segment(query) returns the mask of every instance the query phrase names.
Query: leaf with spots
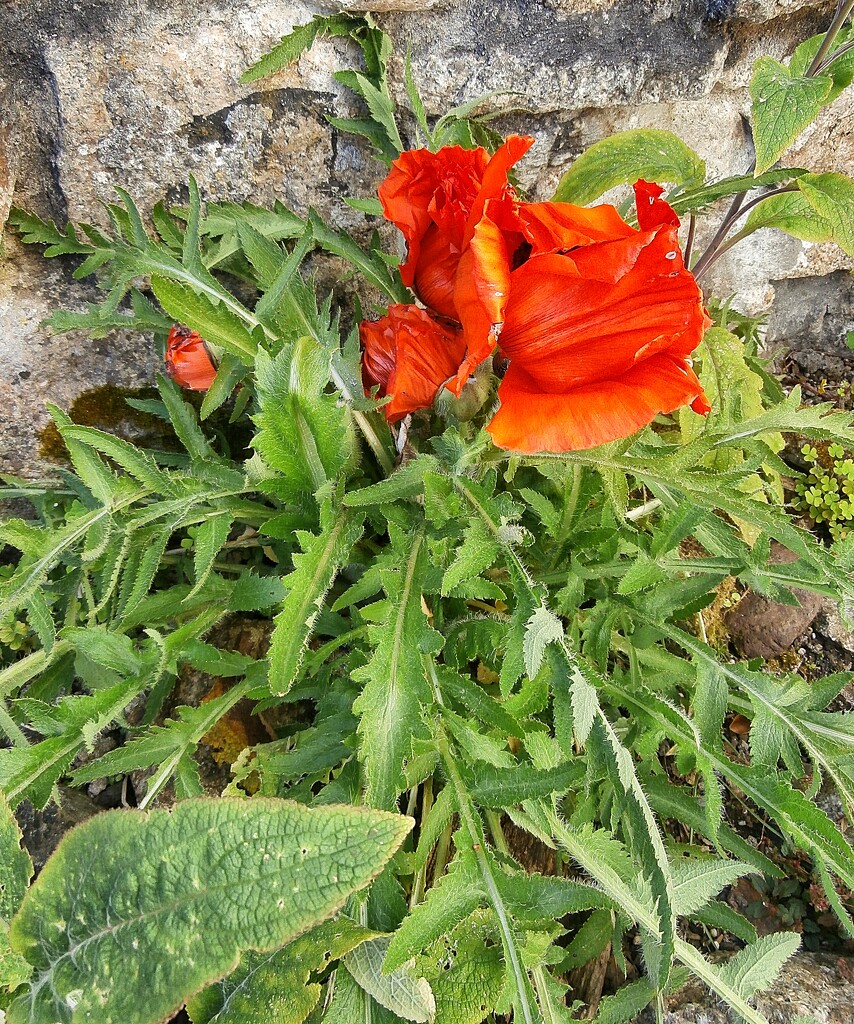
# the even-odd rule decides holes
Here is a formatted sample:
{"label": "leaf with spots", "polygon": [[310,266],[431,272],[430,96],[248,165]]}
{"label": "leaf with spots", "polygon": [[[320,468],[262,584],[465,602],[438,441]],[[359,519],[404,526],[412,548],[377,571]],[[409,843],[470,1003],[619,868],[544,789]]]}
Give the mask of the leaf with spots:
{"label": "leaf with spots", "polygon": [[395,814],[336,805],[314,809],[278,799],[193,799],[180,802],[172,812],[105,812],[68,834],[25,898],[10,930],[12,947],[32,964],[37,974],[29,992],[18,997],[9,1010],[8,1024],[153,1024],[167,1019],[198,991],[234,970],[243,951],[273,951],[331,916],[351,894],[369,884],[396,851],[411,826],[411,820]]}

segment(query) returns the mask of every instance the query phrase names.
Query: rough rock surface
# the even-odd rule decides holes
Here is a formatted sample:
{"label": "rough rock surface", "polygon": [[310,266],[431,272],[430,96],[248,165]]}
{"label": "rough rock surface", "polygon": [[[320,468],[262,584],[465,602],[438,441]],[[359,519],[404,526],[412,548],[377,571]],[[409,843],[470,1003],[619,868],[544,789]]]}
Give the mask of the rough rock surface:
{"label": "rough rock surface", "polygon": [[[313,204],[335,224],[359,230],[363,218],[341,202],[344,195],[370,196],[383,172],[361,147],[326,122],[326,115],[351,116],[358,110],[330,73],[354,61],[353,47],[341,40],[321,40],[292,67],[249,87],[239,84],[240,73],[288,32],[317,12],[370,10],[396,40],[395,81],[400,89],[403,52],[411,45],[414,74],[431,116],[481,94],[510,89],[489,99],[499,129],[531,132],[538,140],[520,170],[533,195],[548,198],[564,170],[588,144],[618,129],[651,126],[674,129],[704,156],[713,175],[744,169],[749,160],[742,131],[751,63],[761,53],[785,58],[797,42],[828,24],[833,0],[365,0],[245,0],[237,6],[225,0],[4,0],[0,13],[0,228],[12,203],[63,223],[68,218],[104,224],[114,182],[125,185],[145,210],[164,197],[173,203],[185,197],[188,174],[196,176],[205,197],[270,203],[277,197],[302,214]],[[81,389],[109,380],[125,385],[150,382],[154,363],[147,339],[50,338],[37,324],[56,305],[80,308],[93,297],[90,287],[70,279],[70,265],[49,264],[7,235],[0,263],[0,469],[38,473],[37,436],[45,421],[45,398],[66,406]],[[717,266],[711,286],[722,295],[734,290],[747,311],[768,308],[776,292],[792,284],[789,279],[822,277],[828,308],[841,308],[849,260],[833,246],[811,246],[764,232]],[[854,171],[854,96],[843,95],[791,151],[795,163]],[[839,314],[826,328],[843,348],[849,313]]]}
{"label": "rough rock surface", "polygon": [[[850,1024],[854,1005],[854,966],[849,959],[818,953],[799,953],[787,963],[774,986],[767,992],[756,997],[755,1002],[758,1010],[766,1016],[770,1024],[791,1024],[800,1016],[808,1016],[818,1024]],[[663,1020],[665,1024],[731,1024],[732,1018],[716,998],[698,983],[690,983],[669,999]],[[655,1016],[649,1009],[639,1017],[638,1024],[653,1024]]]}

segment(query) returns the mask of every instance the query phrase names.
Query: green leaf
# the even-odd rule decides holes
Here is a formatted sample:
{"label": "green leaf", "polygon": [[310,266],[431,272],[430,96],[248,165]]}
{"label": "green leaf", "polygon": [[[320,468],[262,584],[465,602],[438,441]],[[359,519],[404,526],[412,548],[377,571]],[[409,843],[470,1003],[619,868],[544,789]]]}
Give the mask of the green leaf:
{"label": "green leaf", "polygon": [[383,963],[391,940],[388,935],[368,940],[355,947],[344,959],[344,965],[359,986],[381,1005],[405,1020],[418,1023],[432,1022],[435,1016],[435,1001],[429,984],[423,977],[415,978],[402,967],[387,972],[383,971]]}
{"label": "green leaf", "polygon": [[[676,954],[679,960],[703,981],[727,1006],[738,1014],[746,1024],[768,1024],[768,1020],[748,1003],[737,988],[733,986],[718,968],[709,963],[697,949],[681,939],[676,938]],[[772,937],[787,939],[788,935]]]}
{"label": "green leaf", "polygon": [[801,941],[800,936],[794,933],[778,933],[759,938],[756,942],[744,948],[720,968],[721,977],[745,999],[750,997],[758,991],[766,989],[773,984],[786,961],[799,949]]}
{"label": "green leaf", "polygon": [[15,818],[4,796],[0,793],[0,921],[7,923],[18,909],[25,894],[34,869],[28,852],[21,848],[22,834]]}
{"label": "green leaf", "polygon": [[397,794],[405,787],[403,762],[411,756],[411,737],[423,733],[421,721],[422,709],[431,708],[434,698],[422,658],[423,654],[434,652],[441,646],[441,638],[429,625],[422,607],[422,587],[427,568],[427,553],[423,534],[409,535],[390,527],[392,540],[381,576],[386,598],[378,612],[378,624],[369,627],[373,652],[368,664],[352,673],[354,680],[364,682],[364,689],[354,705],[354,712],[359,715],[360,758],[364,765],[367,784],[367,801],[374,806],[394,807]]}
{"label": "green leaf", "polygon": [[72,225],[68,224],[63,234],[53,222],[47,222],[35,215],[13,206],[9,212],[7,223],[20,233],[22,242],[26,244],[46,244],[45,256],[49,257],[72,254],[90,254],[93,250],[92,246],[79,240]]}
{"label": "green leaf", "polygon": [[298,499],[307,493],[313,494],[328,480],[334,480],[344,467],[352,447],[348,411],[340,406],[336,396],[325,393],[330,371],[330,356],[316,341],[306,337],[285,348],[273,359],[261,350],[256,361],[256,380],[260,410],[254,418],[258,428],[253,444],[268,465],[282,475],[279,485],[283,497]]}
{"label": "green leaf", "polygon": [[570,202],[580,205],[587,205],[615,186],[634,183],[640,179],[656,182],[690,185],[703,181],[705,174],[705,162],[670,131],[656,129],[633,129],[615,134],[592,145],[579,157],[562,177],[554,196],[554,201]]}
{"label": "green leaf", "polygon": [[330,16],[316,16],[308,23],[295,28],[272,49],[242,74],[240,80],[242,84],[248,84],[275,73],[288,66],[299,58],[301,54],[312,46],[317,37],[325,34],[340,35],[348,35],[360,24],[360,20],[346,15],[332,15]]}
{"label": "green leaf", "polygon": [[[841,54],[827,67],[823,70],[822,75],[831,78],[834,84],[825,102],[830,104],[854,79],[854,49],[848,49]],[[825,38],[825,33],[820,33],[800,44],[796,49],[790,62],[789,71],[794,76],[804,76],[807,71]],[[827,60],[854,39],[854,30],[843,30],[837,33]]]}
{"label": "green leaf", "polygon": [[191,600],[202,590],[212,571],[217,556],[228,539],[234,521],[229,513],[212,515],[198,526],[194,540],[194,572],[195,582],[185,601]]}
{"label": "green leaf", "polygon": [[274,953],[249,953],[244,955],[238,968],[216,985],[209,988],[188,1002],[187,1009],[194,1024],[301,1024],[318,1002],[322,987],[316,982],[309,983],[310,974],[324,970],[331,961],[337,960],[361,942],[374,937],[376,933],[357,925],[343,916],[335,920],[325,922]]}
{"label": "green leaf", "polygon": [[813,242],[824,242],[832,240],[832,229],[830,223],[819,217],[803,192],[797,191],[768,196],[752,209],[745,223],[743,231],[748,234],[761,228],[777,228],[798,239]]}
{"label": "green leaf", "polygon": [[402,966],[432,943],[452,930],[454,926],[479,906],[487,903],[486,894],[471,855],[464,852],[450,866],[447,873],[427,891],[425,899],[413,907],[389,942],[385,957],[385,970],[394,970]]}
{"label": "green leaf", "polygon": [[642,978],[621,987],[615,994],[603,998],[600,1003],[598,1011],[594,1019],[594,1024],[625,1024],[636,1019],[638,1014],[644,1009],[655,996],[655,988],[647,979]]}
{"label": "green leaf", "polygon": [[828,77],[793,77],[785,65],[769,57],[761,57],[755,62],[750,87],[752,102],[753,137],[756,150],[756,173],[760,174],[769,169],[812,121],[826,102],[834,82]]}
{"label": "green leaf", "polygon": [[681,916],[690,916],[702,908],[725,887],[731,884],[741,877],[755,870],[751,865],[736,861],[706,860],[692,859],[678,859],[671,862],[671,868],[674,884],[674,911]]}
{"label": "green leaf", "polygon": [[80,653],[84,655],[96,664],[126,675],[135,675],[140,669],[140,660],[129,637],[110,630],[103,626],[92,626],[88,627],[70,627],[63,630],[62,635]]}
{"label": "green leaf", "polygon": [[335,513],[329,508],[324,516],[324,531],[316,536],[301,533],[297,535],[304,552],[293,554],[294,570],[283,582],[288,591],[281,611],[276,617],[270,652],[270,684],[273,694],[285,695],[298,677],[304,654],[316,621],[324,605],[325,597],[339,570],[345,565],[351,550],[362,533],[362,517],[351,511]]}
{"label": "green leaf", "polygon": [[187,997],[235,968],[241,950],[269,950],[281,945],[334,913],[350,894],[366,885],[384,866],[411,827],[411,819],[361,808],[327,807],[314,809],[275,799],[182,801],[172,812],[106,812],[70,833],[48,862],[12,923],[12,945],[34,965],[39,976],[30,993],[17,999],[9,1013],[9,1024],[67,1024],[88,1018],[106,1024],[156,1024],[180,1009]]}
{"label": "green leaf", "polygon": [[210,344],[218,347],[240,358],[245,362],[250,361],[259,347],[246,325],[246,321],[222,303],[216,304],[207,294],[197,291],[192,287],[167,278],[154,276],[151,280],[152,290],[163,308],[175,321],[186,324],[196,331]]}
{"label": "green leaf", "polygon": [[823,174],[805,174],[798,182],[799,188],[820,220],[829,225],[831,239],[835,242],[850,256],[854,256],[854,181],[841,173],[827,173]]}
{"label": "green leaf", "polygon": [[48,737],[26,747],[0,749],[0,786],[10,804],[15,806],[26,797],[41,809],[49,801],[54,784],[67,769],[78,750],[86,743],[91,743],[96,735],[116,718],[144,685],[130,686],[125,682],[91,695],[63,697],[55,707],[30,699],[22,702],[29,720]]}
{"label": "green leaf", "polygon": [[442,1024],[480,1024],[497,1003],[504,985],[504,973],[499,946],[485,944],[484,937],[489,934],[482,920],[483,915],[472,915],[436,943],[418,962],[432,988],[436,1004],[436,1020]]}
{"label": "green leaf", "polygon": [[552,643],[559,643],[564,637],[563,623],[544,605],[540,605],[526,623],[523,650],[526,673],[530,679],[534,679],[538,674],[542,665],[546,647]]}

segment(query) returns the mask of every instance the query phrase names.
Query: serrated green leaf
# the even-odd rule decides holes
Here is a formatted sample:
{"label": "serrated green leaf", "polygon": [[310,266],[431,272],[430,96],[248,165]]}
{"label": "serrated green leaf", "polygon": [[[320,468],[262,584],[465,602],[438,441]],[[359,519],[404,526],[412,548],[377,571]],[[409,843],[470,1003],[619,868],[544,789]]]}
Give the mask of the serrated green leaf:
{"label": "serrated green leaf", "polygon": [[761,57],[755,62],[750,87],[754,143],[756,150],[756,173],[761,174],[773,165],[804,129],[812,122],[827,99],[833,86],[832,79],[824,77],[793,77],[785,65],[769,57]]}
{"label": "serrated green leaf", "polygon": [[351,447],[348,411],[340,406],[336,396],[325,393],[330,371],[330,355],[316,342],[306,336],[273,358],[260,351],[256,363],[256,382],[260,409],[254,418],[258,428],[253,444],[268,465],[282,475],[280,485],[283,495],[295,498],[316,492],[326,481],[335,479],[346,463]]}
{"label": "serrated green leaf", "polygon": [[283,37],[277,45],[242,74],[240,80],[242,84],[248,84],[270,75],[286,67],[298,59],[300,55],[312,46],[317,37],[325,34],[340,35],[348,35],[360,24],[359,20],[347,15],[337,14],[329,16],[316,16],[306,24],[295,27],[289,34]]}
{"label": "serrated green leaf", "polygon": [[385,954],[384,970],[396,970],[449,931],[478,906],[485,905],[487,900],[483,885],[470,855],[464,853],[452,863],[447,873],[426,892],[425,900],[413,907],[391,939]]}
{"label": "serrated green leaf", "polygon": [[62,635],[77,651],[84,655],[96,664],[126,675],[135,675],[140,669],[140,659],[130,638],[123,634],[112,631],[102,625],[88,627],[69,627],[63,630]]}
{"label": "serrated green leaf", "polygon": [[730,885],[739,878],[752,872],[754,868],[749,864],[733,861],[686,859],[677,859],[670,864],[673,876],[674,910],[679,916],[690,916],[701,909],[726,886]]}
{"label": "serrated green leaf", "polygon": [[440,648],[441,638],[428,624],[422,605],[422,589],[427,566],[427,553],[422,534],[401,534],[392,529],[392,544],[389,551],[390,563],[380,571],[386,596],[381,623],[369,627],[373,652],[368,664],[353,673],[353,678],[366,685],[353,707],[359,716],[360,758],[364,766],[369,804],[376,806],[393,807],[397,794],[404,788],[403,763],[410,756],[412,736],[423,733],[422,712],[432,706],[434,698],[421,657]]}
{"label": "serrated green leaf", "polygon": [[66,837],[26,897],[11,926],[12,945],[34,965],[39,976],[30,993],[17,999],[9,1013],[10,1024],[71,1024],[88,1016],[106,1024],[155,1024],[178,1010],[188,996],[235,968],[240,950],[276,948],[331,915],[351,893],[365,885],[381,870],[411,827],[411,819],[361,808],[329,807],[310,809],[294,803],[270,799],[238,800],[184,800],[171,813],[122,811],[102,813]]}
{"label": "serrated green leaf", "polygon": [[185,601],[191,600],[204,586],[213,569],[216,558],[229,536],[233,523],[232,515],[227,514],[213,515],[198,526],[194,539],[194,572],[195,582]]}
{"label": "serrated green leaf", "polygon": [[315,622],[322,609],[326,595],[338,572],[346,562],[352,548],[362,533],[362,516],[351,511],[335,514],[330,509],[325,516],[324,531],[316,536],[302,535],[301,540],[304,552],[293,554],[294,570],[283,582],[288,591],[281,611],[276,617],[270,652],[270,686],[274,694],[285,695],[296,680]]}
{"label": "serrated green leaf", "polygon": [[801,942],[800,935],[793,933],[778,933],[759,938],[756,942],[739,951],[735,956],[720,968],[720,976],[745,999],[773,984],[786,961],[799,949]]}
{"label": "serrated green leaf", "polygon": [[798,186],[819,219],[829,225],[831,239],[849,255],[854,257],[854,181],[845,175],[836,172],[821,174],[807,174],[798,180]]}
{"label": "serrated green leaf", "polygon": [[154,276],[151,280],[151,287],[163,309],[177,322],[186,324],[196,331],[210,344],[221,348],[246,362],[251,360],[258,348],[257,342],[246,326],[246,319],[239,316],[223,303],[217,304],[206,294],[194,290],[191,286],[163,277]]}
{"label": "serrated green leaf", "polygon": [[550,644],[560,642],[564,636],[564,628],[560,620],[545,605],[540,605],[526,623],[523,647],[526,673],[530,679],[536,678],[542,665],[546,647]]}
{"label": "serrated green leaf", "polygon": [[592,145],[579,157],[562,177],[552,200],[587,205],[614,186],[634,183],[640,179],[677,184],[695,184],[703,181],[705,174],[705,162],[672,132],[658,129],[634,129],[614,134]]}
{"label": "serrated green leaf", "polygon": [[599,1005],[598,1011],[594,1019],[594,1024],[624,1024],[634,1020],[655,996],[655,988],[647,979],[642,978],[622,986],[615,994],[603,997]]}
{"label": "serrated green leaf", "polygon": [[49,801],[54,784],[68,767],[78,750],[116,717],[142,688],[122,683],[114,687],[100,691],[90,696],[63,697],[54,708],[33,700],[26,705],[29,718],[48,737],[29,746],[0,749],[0,786],[10,804],[15,807],[26,796],[36,807],[43,808]]}

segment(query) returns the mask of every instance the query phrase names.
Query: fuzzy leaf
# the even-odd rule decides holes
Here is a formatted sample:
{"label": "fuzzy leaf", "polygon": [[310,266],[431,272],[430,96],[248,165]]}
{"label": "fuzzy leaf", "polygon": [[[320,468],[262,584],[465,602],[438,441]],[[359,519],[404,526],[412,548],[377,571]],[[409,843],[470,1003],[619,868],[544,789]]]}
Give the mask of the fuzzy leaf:
{"label": "fuzzy leaf", "polygon": [[381,936],[361,943],[345,957],[344,964],[355,981],[381,1005],[405,1020],[423,1024],[434,1021],[435,1013],[435,1001],[428,982],[423,978],[415,978],[401,967],[391,971],[383,971],[383,964],[390,941],[389,936]]}
{"label": "fuzzy leaf", "polygon": [[552,643],[558,643],[563,639],[564,633],[563,625],[557,617],[544,605],[540,605],[526,623],[523,649],[526,673],[530,679],[534,679],[538,674],[541,668],[546,647]]}
{"label": "fuzzy leaf", "polygon": [[671,132],[658,129],[634,129],[614,134],[592,145],[579,157],[562,177],[552,200],[587,205],[614,186],[634,183],[639,179],[677,184],[695,184],[704,180],[705,164],[700,157]]}
{"label": "fuzzy leaf", "polygon": [[0,793],[0,922],[8,922],[17,910],[26,892],[33,870],[32,862],[28,853],[21,847],[22,835],[16,820],[4,797]]}
{"label": "fuzzy leaf", "polygon": [[39,978],[29,994],[18,998],[9,1012],[9,1024],[68,1024],[88,1017],[106,1024],[156,1024],[178,1010],[188,996],[235,968],[241,950],[276,948],[329,916],[382,869],[410,829],[410,819],[361,808],[330,807],[314,809],[274,799],[236,800],[185,800],[170,812],[104,812],[68,835],[43,870],[12,923],[12,944],[35,966]]}
{"label": "fuzzy leaf", "polygon": [[799,188],[820,220],[829,225],[831,239],[839,245],[849,256],[854,256],[854,181],[845,175],[838,173],[826,173],[824,174],[806,174],[798,182]]}
{"label": "fuzzy leaf", "polygon": [[255,365],[260,410],[254,418],[259,429],[253,444],[268,465],[283,476],[277,481],[284,496],[294,499],[316,492],[327,480],[334,480],[342,469],[349,455],[348,412],[339,405],[336,396],[323,393],[329,381],[330,355],[315,341],[306,337],[271,358],[261,351]]}
{"label": "fuzzy leaf", "polygon": [[773,984],[786,961],[799,949],[801,941],[800,936],[794,933],[779,933],[759,938],[756,942],[744,948],[719,969],[722,978],[729,984],[745,999]]}
{"label": "fuzzy leaf", "polygon": [[330,509],[326,514],[323,532],[316,536],[302,535],[303,553],[293,555],[295,569],[283,582],[288,591],[282,610],[276,617],[270,652],[270,683],[273,694],[285,695],[296,680],[316,620],[323,607],[325,597],[337,573],[346,562],[352,548],[362,533],[362,517],[350,511],[334,515]]}
{"label": "fuzzy leaf", "polygon": [[682,916],[690,916],[702,908],[725,887],[731,884],[744,875],[751,873],[754,869],[751,865],[735,861],[680,859],[672,862],[671,867],[674,883],[674,909],[676,914]]}
{"label": "fuzzy leaf", "polygon": [[756,173],[761,174],[772,166],[805,128],[812,122],[826,100],[833,86],[832,79],[823,77],[793,77],[784,65],[770,57],[761,57],[755,62],[750,87],[752,101],[753,133],[756,150]]}
{"label": "fuzzy leaf", "polygon": [[440,637],[429,626],[422,607],[422,586],[427,567],[427,553],[422,534],[401,534],[391,527],[393,539],[389,554],[389,563],[399,560],[394,568],[389,565],[380,571],[386,596],[381,623],[369,627],[373,651],[369,663],[353,673],[353,678],[364,683],[364,689],[353,708],[361,718],[358,732],[361,743],[360,754],[367,781],[367,800],[372,806],[392,807],[405,785],[403,763],[411,754],[411,738],[423,731],[420,714],[434,702],[421,655],[437,651],[441,644]]}

